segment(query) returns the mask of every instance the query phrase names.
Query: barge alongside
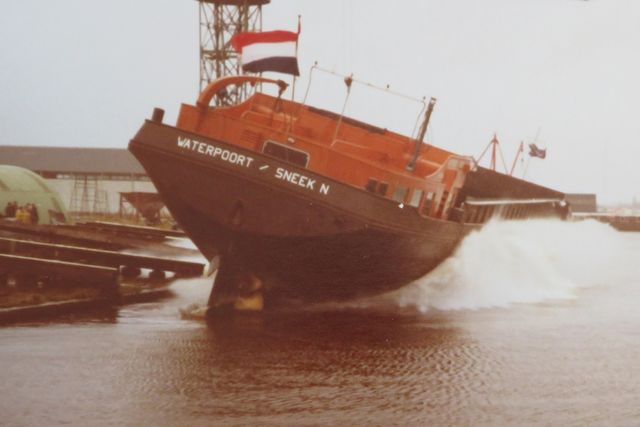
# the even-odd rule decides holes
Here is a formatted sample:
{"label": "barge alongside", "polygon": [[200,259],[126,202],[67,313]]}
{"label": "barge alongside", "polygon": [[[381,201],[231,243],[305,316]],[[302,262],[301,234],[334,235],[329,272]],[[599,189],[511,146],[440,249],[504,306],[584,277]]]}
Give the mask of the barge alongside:
{"label": "barge alongside", "polygon": [[[476,166],[474,160],[422,142],[434,100],[427,105],[418,138],[411,138],[308,105],[282,99],[286,83],[254,76],[225,77],[211,83],[200,95],[195,105],[182,104],[176,127],[162,123],[162,110],[155,109],[153,119],[145,122],[128,147],[143,165],[171,213],[200,250],[218,269],[210,300],[212,307],[254,300],[255,306],[342,300],[394,290],[424,275],[450,255],[463,237],[496,214],[513,219],[547,215],[561,215],[566,209],[561,193]],[[277,97],[258,92],[236,106],[210,106],[212,99],[231,85],[277,85]]]}

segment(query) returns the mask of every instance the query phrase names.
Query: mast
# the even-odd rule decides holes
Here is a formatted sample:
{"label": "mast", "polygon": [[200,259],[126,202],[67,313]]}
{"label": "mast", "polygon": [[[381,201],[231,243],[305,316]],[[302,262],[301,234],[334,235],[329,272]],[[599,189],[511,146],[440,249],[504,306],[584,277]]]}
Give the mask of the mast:
{"label": "mast", "polygon": [[421,147],[423,143],[426,133],[432,112],[436,102],[436,98],[431,97],[425,113],[424,119],[422,123],[420,128],[419,133],[415,141],[414,152],[413,157],[407,165],[406,170],[412,172],[415,168],[416,163],[420,153]]}
{"label": "mast", "polygon": [[521,141],[516,155],[513,162],[512,167],[509,174],[511,176],[513,176],[517,162],[521,155],[524,151],[524,145],[523,141]]}
{"label": "mast", "polygon": [[509,172],[504,159],[496,133],[494,133],[493,139],[490,141],[476,161],[478,165],[490,147],[492,150],[491,155],[491,159],[489,168],[495,172],[497,168],[497,156],[499,153],[504,169],[506,175]]}

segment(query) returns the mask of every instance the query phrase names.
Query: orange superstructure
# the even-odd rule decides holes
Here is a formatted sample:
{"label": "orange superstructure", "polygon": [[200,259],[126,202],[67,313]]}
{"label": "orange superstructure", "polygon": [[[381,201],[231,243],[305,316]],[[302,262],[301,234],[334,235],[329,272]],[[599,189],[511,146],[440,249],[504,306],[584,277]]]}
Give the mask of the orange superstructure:
{"label": "orange superstructure", "polygon": [[288,152],[300,158],[300,164],[309,170],[351,185],[418,208],[422,215],[446,219],[449,209],[473,164],[472,158],[460,156],[428,144],[423,144],[415,166],[410,172],[407,167],[414,153],[415,140],[405,136],[320,109],[257,92],[243,103],[229,107],[213,107],[209,105],[213,97],[224,92],[228,85],[249,84],[277,84],[282,94],[286,86],[284,82],[257,77],[235,76],[220,79],[210,85],[200,96],[196,105],[182,104],[177,124],[178,128],[214,139],[229,142],[246,149],[279,157]]}

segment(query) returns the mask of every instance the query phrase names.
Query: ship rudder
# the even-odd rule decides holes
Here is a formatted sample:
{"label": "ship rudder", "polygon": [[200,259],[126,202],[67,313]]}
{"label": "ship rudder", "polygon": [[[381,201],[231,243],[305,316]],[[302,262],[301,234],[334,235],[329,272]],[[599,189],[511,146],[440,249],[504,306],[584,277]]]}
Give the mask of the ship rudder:
{"label": "ship rudder", "polygon": [[210,295],[208,303],[209,308],[214,310],[223,309],[231,309],[239,311],[260,311],[264,309],[263,281],[253,273],[247,271],[243,267],[234,257],[222,255],[219,259],[219,264]]}

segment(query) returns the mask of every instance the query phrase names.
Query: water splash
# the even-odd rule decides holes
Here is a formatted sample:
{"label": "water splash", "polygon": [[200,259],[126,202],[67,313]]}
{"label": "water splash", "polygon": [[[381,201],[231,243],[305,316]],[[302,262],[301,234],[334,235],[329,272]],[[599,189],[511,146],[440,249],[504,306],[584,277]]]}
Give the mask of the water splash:
{"label": "water splash", "polygon": [[625,253],[620,234],[608,226],[595,221],[565,222],[554,220],[530,220],[526,221],[494,221],[466,237],[454,255],[432,272],[408,286],[390,295],[394,302],[402,306],[413,306],[422,311],[433,309],[445,310],[472,309],[491,307],[506,307],[516,303],[531,303],[574,298],[576,290],[585,287],[607,284],[613,272],[630,268],[620,256]]}
{"label": "water splash", "polygon": [[178,309],[181,319],[186,320],[202,320],[206,318],[207,313],[208,309],[208,305],[203,303],[193,303],[183,307],[179,307]]}
{"label": "water splash", "polygon": [[205,318],[208,307],[207,301],[212,287],[213,278],[209,277],[202,277],[186,280],[179,280],[171,287],[176,295],[173,307],[177,309],[181,319],[196,320],[201,320]]}

